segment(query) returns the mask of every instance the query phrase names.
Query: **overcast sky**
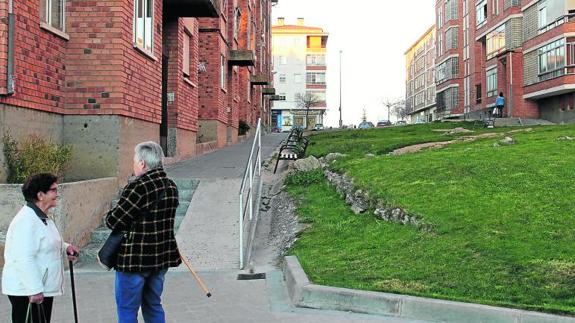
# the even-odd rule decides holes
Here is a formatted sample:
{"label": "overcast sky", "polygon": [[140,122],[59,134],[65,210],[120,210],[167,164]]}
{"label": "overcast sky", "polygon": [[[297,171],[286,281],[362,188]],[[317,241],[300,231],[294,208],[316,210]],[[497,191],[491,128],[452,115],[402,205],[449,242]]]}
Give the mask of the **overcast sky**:
{"label": "overcast sky", "polygon": [[278,17],[285,17],[285,24],[296,24],[297,17],[304,17],[306,25],[322,28],[329,33],[327,61],[328,68],[327,83],[327,101],[328,109],[325,121],[326,126],[337,126],[339,121],[339,51],[342,50],[342,117],[344,125],[357,124],[361,121],[363,109],[367,109],[367,120],[375,123],[379,120],[387,119],[387,111],[380,102],[387,97],[396,98],[405,97],[405,62],[404,53],[426,30],[434,24],[435,16],[435,1],[425,0],[410,1],[366,0],[343,1],[339,0],[279,0],[272,10],[274,26]]}

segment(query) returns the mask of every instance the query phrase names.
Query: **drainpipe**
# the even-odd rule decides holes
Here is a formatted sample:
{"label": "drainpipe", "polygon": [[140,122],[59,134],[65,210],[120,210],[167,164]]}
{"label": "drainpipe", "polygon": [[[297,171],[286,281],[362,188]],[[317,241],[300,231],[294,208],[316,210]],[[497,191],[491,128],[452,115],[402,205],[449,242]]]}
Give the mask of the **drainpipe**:
{"label": "drainpipe", "polygon": [[7,95],[11,95],[14,94],[14,21],[13,4],[13,0],[8,0],[8,42],[7,47],[8,45],[7,52],[7,82],[6,86],[7,90]]}

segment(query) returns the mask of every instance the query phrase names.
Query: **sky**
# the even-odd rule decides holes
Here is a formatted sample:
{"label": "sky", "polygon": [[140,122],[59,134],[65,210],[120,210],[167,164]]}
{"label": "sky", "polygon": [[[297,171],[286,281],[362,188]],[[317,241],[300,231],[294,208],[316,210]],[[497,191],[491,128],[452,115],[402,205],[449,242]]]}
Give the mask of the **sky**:
{"label": "sky", "polygon": [[[356,125],[361,122],[364,108],[368,121],[374,122],[387,119],[387,110],[382,103],[385,98],[397,99],[405,97],[405,51],[435,23],[435,1],[425,0],[408,1],[370,0],[355,0],[351,1],[333,0],[279,0],[272,10],[272,24],[277,24],[277,17],[285,17],[285,24],[295,24],[298,17],[305,18],[305,25],[322,28],[329,33],[327,48],[327,113],[324,117],[324,125],[329,126],[339,126],[339,72],[340,58],[339,51],[341,50],[342,121],[346,125]],[[392,115],[390,120],[396,120]]]}

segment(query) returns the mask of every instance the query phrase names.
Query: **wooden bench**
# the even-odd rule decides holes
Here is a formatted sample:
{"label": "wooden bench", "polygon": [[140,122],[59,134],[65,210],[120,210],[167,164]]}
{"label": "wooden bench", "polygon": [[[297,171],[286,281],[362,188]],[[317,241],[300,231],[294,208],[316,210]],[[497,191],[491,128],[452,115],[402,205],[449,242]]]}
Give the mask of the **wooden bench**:
{"label": "wooden bench", "polygon": [[303,137],[303,130],[299,135],[295,133],[292,138],[293,129],[292,132],[286,141],[286,143],[281,146],[279,151],[274,170],[275,175],[280,160],[296,160],[304,157],[309,141],[308,137]]}

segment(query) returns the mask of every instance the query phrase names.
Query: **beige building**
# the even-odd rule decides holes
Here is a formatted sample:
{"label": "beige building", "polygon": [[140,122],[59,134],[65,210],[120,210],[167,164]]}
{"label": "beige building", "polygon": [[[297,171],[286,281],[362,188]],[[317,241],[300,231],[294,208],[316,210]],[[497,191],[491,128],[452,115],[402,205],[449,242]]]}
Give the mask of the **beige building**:
{"label": "beige building", "polygon": [[410,117],[411,123],[428,122],[432,121],[436,119],[434,115],[436,107],[436,93],[434,67],[436,54],[435,47],[435,38],[436,30],[434,25],[427,30],[405,53],[406,63],[406,106],[408,114]]}

